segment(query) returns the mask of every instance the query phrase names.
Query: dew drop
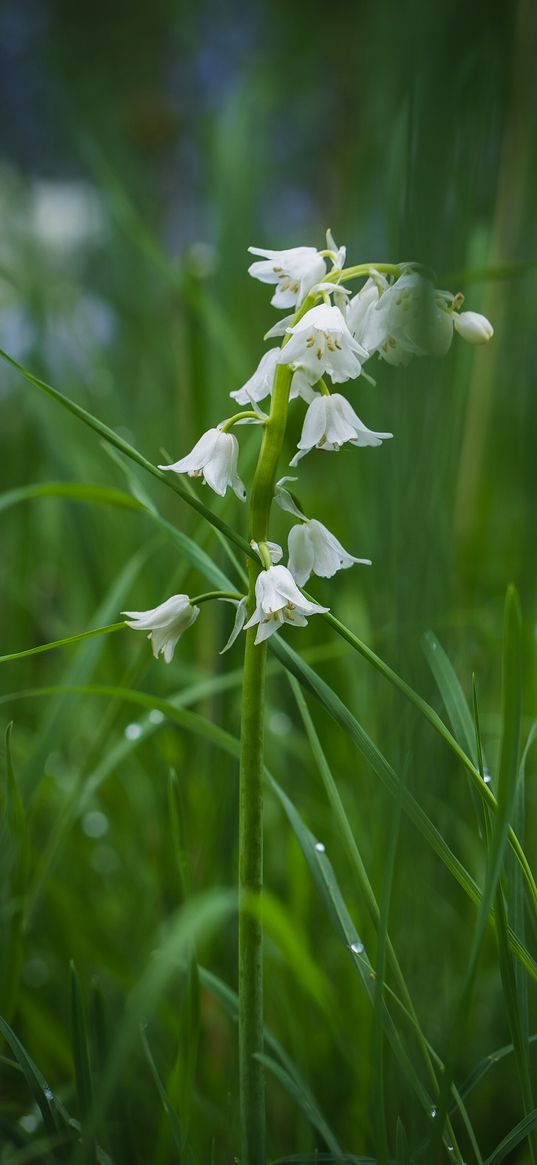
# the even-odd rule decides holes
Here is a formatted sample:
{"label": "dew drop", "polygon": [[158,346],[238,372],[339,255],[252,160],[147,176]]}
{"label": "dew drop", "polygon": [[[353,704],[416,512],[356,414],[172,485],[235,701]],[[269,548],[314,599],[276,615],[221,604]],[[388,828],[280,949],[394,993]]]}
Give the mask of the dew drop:
{"label": "dew drop", "polygon": [[108,830],[109,824],[107,816],[103,813],[99,811],[89,811],[84,816],[82,820],[82,828],[86,836],[93,838],[100,838],[104,836]]}
{"label": "dew drop", "polygon": [[35,1113],[29,1113],[24,1115],[20,1118],[19,1123],[23,1130],[29,1134],[32,1134],[38,1126],[39,1120]]}
{"label": "dew drop", "polygon": [[492,779],[490,772],[486,769],[485,768],[483,779],[485,784],[490,784]]}
{"label": "dew drop", "polygon": [[430,1114],[433,1119],[436,1118],[437,1114],[437,1108],[434,1106],[432,1106],[430,1112]]}
{"label": "dew drop", "polygon": [[129,740],[134,740],[138,739],[142,734],[142,727],[138,722],[134,722],[127,725],[124,732],[125,737]]}
{"label": "dew drop", "polygon": [[54,1096],[53,1092],[49,1086],[45,1084],[43,1091],[45,1098],[50,1102],[54,1101]]}
{"label": "dew drop", "polygon": [[349,949],[353,954],[358,955],[362,954],[364,951],[364,945],[358,939],[351,944]]}
{"label": "dew drop", "polygon": [[165,716],[163,712],[158,709],[152,709],[149,714],[149,721],[153,724],[161,724],[165,720]]}
{"label": "dew drop", "polygon": [[324,844],[321,842],[317,842],[315,845],[315,850],[319,853],[324,853],[326,848]]}

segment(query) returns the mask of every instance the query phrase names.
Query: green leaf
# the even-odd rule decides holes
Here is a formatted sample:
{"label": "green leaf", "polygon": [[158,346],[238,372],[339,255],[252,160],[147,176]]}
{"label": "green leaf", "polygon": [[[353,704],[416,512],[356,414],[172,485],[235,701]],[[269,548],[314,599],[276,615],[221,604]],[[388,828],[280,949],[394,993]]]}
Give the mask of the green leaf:
{"label": "green leaf", "polygon": [[299,1087],[296,1081],[285,1069],[281,1064],[271,1057],[264,1054],[257,1054],[255,1058],[261,1062],[280,1082],[288,1094],[294,1101],[309,1123],[319,1134],[324,1142],[331,1151],[332,1155],[330,1159],[340,1163],[347,1159],[339,1148],[338,1144],[324,1118],[317,1107],[312,1101],[311,1094]]}
{"label": "green leaf", "polygon": [[16,778],[13,762],[11,744],[13,723],[9,723],[5,736],[5,758],[6,778],[4,787],[1,791],[1,806],[3,821],[3,855],[6,867],[4,871],[6,902],[5,920],[2,926],[2,940],[0,944],[0,999],[1,1009],[5,1017],[10,1019],[16,1004],[23,959],[23,940],[24,920],[30,868],[30,844],[25,809]]}
{"label": "green leaf", "polygon": [[[91,1110],[93,1101],[93,1087],[91,1069],[86,1017],[78,976],[74,962],[70,962],[70,1004],[74,1067],[83,1143],[85,1141],[84,1132],[84,1123]],[[96,1144],[92,1137],[88,1146],[88,1160],[96,1161]]]}
{"label": "green leaf", "polygon": [[95,637],[105,635],[118,630],[124,629],[126,625],[124,621],[102,627],[93,629],[28,649],[2,656],[0,656],[0,663],[3,663],[23,658],[32,656],[67,646]]}
{"label": "green leaf", "polygon": [[175,474],[167,473],[159,469],[127,442],[101,421],[88,411],[50,385],[34,375],[0,347],[0,358],[10,365],[31,384],[86,424],[112,445],[176,493],[190,506],[196,510],[212,525],[219,530],[244,553],[251,557],[256,557],[249,544],[217,515],[191,494]]}
{"label": "green leaf", "polygon": [[59,1108],[57,1100],[40,1070],[28,1054],[18,1038],[4,1019],[0,1016],[0,1032],[4,1037],[22,1071],[31,1093],[41,1113],[44,1125],[48,1133],[54,1136],[65,1128],[66,1121]]}
{"label": "green leaf", "polygon": [[528,1134],[537,1128],[537,1108],[535,1108],[524,1117],[511,1131],[496,1148],[492,1154],[486,1160],[485,1165],[501,1165],[509,1153],[528,1136]]}
{"label": "green leaf", "polygon": [[[312,1093],[298,1069],[274,1034],[265,1025],[264,1030],[264,1038],[265,1046],[271,1049],[285,1075],[291,1083],[293,1092],[300,1096],[307,1107],[307,1116],[310,1123],[315,1116],[315,1127],[323,1127],[330,1140],[326,1139],[326,1143],[337,1153],[341,1153],[336,1137],[329,1128]],[[238,995],[226,984],[205,968],[200,967],[199,971],[201,984],[215,996],[235,1022],[238,1022],[239,1010]],[[271,1057],[272,1064],[277,1062]],[[338,1155],[337,1160],[342,1160]]]}
{"label": "green leaf", "polygon": [[456,738],[473,762],[477,765],[475,729],[471,714],[459,680],[449,658],[437,638],[431,630],[423,635],[423,649],[443,700]]}
{"label": "green leaf", "polygon": [[174,1110],[156,1065],[154,1058],[150,1049],[146,1033],[143,1027],[140,1030],[140,1035],[145,1057],[147,1061],[159,1096],[168,1121],[168,1126],[170,1130],[173,1142],[178,1155],[178,1160],[182,1160],[182,1155],[183,1147],[180,1124],[177,1114]]}

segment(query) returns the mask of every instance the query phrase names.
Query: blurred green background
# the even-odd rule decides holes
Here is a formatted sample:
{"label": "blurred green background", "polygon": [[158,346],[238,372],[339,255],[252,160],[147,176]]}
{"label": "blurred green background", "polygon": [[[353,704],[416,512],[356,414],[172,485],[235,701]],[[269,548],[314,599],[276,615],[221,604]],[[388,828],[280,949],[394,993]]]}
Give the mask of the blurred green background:
{"label": "blurred green background", "polygon": [[[108,424],[155,462],[182,457],[204,431],[231,412],[227,393],[243,384],[261,357],[263,333],[276,321],[266,288],[247,277],[248,247],[323,246],[327,226],[353,262],[417,260],[436,270],[439,287],[465,292],[466,307],[491,317],[496,337],[485,351],[456,342],[443,362],[424,359],[397,370],[372,360],[377,386],[357,382],[350,397],[367,426],[396,434],[383,449],[311,455],[300,466],[300,496],[307,513],[324,521],[352,553],[374,561],[313,587],[315,593],[439,709],[440,701],[420,644],[424,631],[433,628],[453,661],[468,699],[475,672],[487,756],[494,783],[499,727],[502,612],[506,586],[513,581],[521,596],[525,629],[524,732],[535,715],[537,413],[535,391],[537,13],[533,4],[340,1],[291,6],[278,0],[127,3],[5,0],[0,10],[3,149],[0,167],[0,343],[8,353]],[[130,687],[165,698],[240,667],[240,646],[221,659],[231,613],[223,606],[204,610],[168,668],[152,661],[147,642],[127,633],[2,666],[2,726],[14,719],[13,755],[30,830],[29,912],[19,986],[7,1019],[68,1108],[76,1114],[67,990],[69,959],[75,960],[85,997],[101,999],[109,1034],[182,893],[171,839],[167,786],[170,765],[177,772],[192,891],[235,885],[237,778],[235,762],[153,713],[149,717],[120,697],[33,692],[35,688],[91,684]],[[116,620],[122,609],[153,607],[174,591],[201,592],[206,586],[151,515],[65,498],[1,498],[0,600],[2,653],[14,652]],[[268,935],[267,1021],[297,1063],[346,1150],[375,1156],[372,1010],[321,908],[300,851],[273,796],[267,796],[266,882],[298,944],[298,955],[282,935]],[[482,871],[482,844],[463,772],[427,726],[366,664],[315,622],[304,636],[286,634],[344,698],[476,878]],[[391,934],[428,1038],[442,1056],[471,938],[475,911],[405,819],[398,835],[390,915]],[[116,1162],[229,1161],[237,1150],[236,1027],[210,993],[202,988],[198,1069],[193,1091],[188,1153],[173,1156],[150,1071],[139,1049],[116,1089],[107,1146]],[[129,490],[133,471],[85,428],[5,366],[0,378],[1,491],[37,483],[82,481]],[[376,937],[346,861],[284,674],[275,664],[267,696],[268,764],[331,857],[351,912],[373,958]],[[378,899],[397,813],[365,762],[313,703],[312,711]],[[509,1037],[491,936],[482,963],[458,1080]],[[493,1069],[472,1098],[472,1118],[485,1156],[522,1115],[514,1071],[508,1062]],[[178,976],[159,1011],[148,1017],[150,1043],[164,1078],[172,1069],[187,1003],[184,976]],[[309,1152],[318,1141],[279,1083],[270,1082],[270,1154]],[[19,1151],[6,1141],[0,1160],[9,1165],[42,1130],[24,1081],[4,1062],[3,1120],[21,1133]],[[136,489],[228,569],[219,539],[172,493],[136,472]],[[386,1065],[386,1120],[392,1142],[398,1114],[416,1154],[427,1124],[390,1057]],[[240,714],[239,672],[191,706],[237,734]],[[201,947],[200,961],[235,987],[235,922],[227,922]],[[233,496],[221,501],[195,482],[195,492],[244,534],[246,515]],[[241,472],[247,482],[255,461],[258,432],[241,430]],[[535,796],[529,752],[526,848],[535,853]],[[292,415],[289,457],[304,414],[298,401]],[[287,524],[280,514],[272,536],[285,541]],[[523,1145],[508,1160],[527,1161]]]}

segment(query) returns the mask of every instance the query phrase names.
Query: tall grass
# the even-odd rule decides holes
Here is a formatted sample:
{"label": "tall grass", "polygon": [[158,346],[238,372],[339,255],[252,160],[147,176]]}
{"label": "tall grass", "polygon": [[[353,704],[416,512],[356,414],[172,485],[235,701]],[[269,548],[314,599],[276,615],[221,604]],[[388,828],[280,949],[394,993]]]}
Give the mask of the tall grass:
{"label": "tall grass", "polygon": [[[243,578],[245,528],[227,542],[238,508],[194,484],[191,498],[210,507],[220,529],[151,466],[180,455],[226,411],[221,401],[249,375],[259,355],[259,338],[272,323],[264,290],[246,281],[246,246],[321,243],[326,225],[364,261],[402,255],[434,266],[441,286],[459,287],[494,320],[496,337],[486,352],[454,349],[442,364],[426,359],[401,370],[376,367],[377,387],[360,383],[360,416],[397,437],[376,457],[310,455],[301,471],[316,514],[373,568],[315,584],[315,596],[351,634],[330,619],[282,636],[269,658],[266,704],[265,912],[266,1065],[269,1161],[535,1163],[535,905],[529,889],[535,852],[535,439],[534,374],[535,148],[529,131],[535,22],[529,3],[480,14],[456,4],[445,14],[415,2],[396,15],[389,4],[334,7],[330,32],[279,5],[218,17],[205,45],[193,16],[183,25],[160,5],[141,76],[155,84],[168,46],[180,62],[202,60],[205,47],[224,60],[225,29],[242,26],[246,46],[186,110],[184,126],[154,154],[124,130],[141,119],[132,69],[126,97],[114,88],[111,41],[104,36],[100,94],[82,23],[55,26],[56,74],[74,89],[71,153],[97,207],[98,232],[72,248],[54,246],[37,231],[35,178],[6,163],[3,171],[2,346],[30,375],[3,361],[1,382],[2,834],[0,869],[1,1163],[110,1161],[117,1165],[230,1162],[239,1148],[236,964],[237,771],[242,645],[219,657],[230,630],[226,604],[208,610],[180,644],[169,669],[153,661],[146,642],[114,626],[122,609],[154,607],[166,595]],[[179,186],[190,147],[202,171]],[[162,192],[168,174],[176,183],[180,216]],[[74,413],[40,390],[41,381],[75,403]],[[256,440],[242,446],[245,468]]]}

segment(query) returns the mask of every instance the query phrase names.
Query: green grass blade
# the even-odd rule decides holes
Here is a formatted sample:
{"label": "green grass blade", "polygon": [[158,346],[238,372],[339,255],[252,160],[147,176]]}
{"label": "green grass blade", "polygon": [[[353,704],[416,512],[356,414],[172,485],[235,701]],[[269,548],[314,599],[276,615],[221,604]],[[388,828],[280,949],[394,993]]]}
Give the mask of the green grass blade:
{"label": "green grass blade", "polygon": [[[480,772],[432,707],[403,679],[339,620],[330,613],[323,617],[335,630],[348,643],[415,706],[458,758],[471,777],[483,801],[496,813],[498,807],[496,799],[489,787],[483,782]],[[529,863],[521,845],[513,830],[509,827],[508,834],[509,842],[521,866],[533,905],[537,910],[537,886]]]}
{"label": "green grass blade", "polygon": [[4,1019],[0,1016],[0,1032],[8,1044],[18,1064],[22,1071],[32,1096],[40,1111],[45,1128],[49,1134],[53,1136],[64,1131],[66,1123],[60,1113],[57,1101],[42,1073],[28,1054],[19,1039]]}
{"label": "green grass blade", "polygon": [[92,638],[99,636],[106,635],[118,630],[124,629],[126,625],[124,621],[93,629],[67,637],[18,652],[0,656],[0,663],[8,662],[32,656],[74,644]]}
{"label": "green grass blade", "polygon": [[439,641],[431,630],[423,635],[422,643],[425,656],[433,674],[443,701],[456,738],[473,762],[477,763],[474,723],[461,684],[450,660]]}
{"label": "green grass blade", "polygon": [[[83,1144],[85,1140],[84,1131],[85,1121],[91,1110],[93,1101],[93,1089],[86,1015],[78,976],[74,962],[70,963],[70,1004],[74,1068]],[[95,1139],[91,1138],[87,1146],[87,1160],[95,1162],[97,1158]]]}
{"label": "green grass blade", "polygon": [[299,1087],[296,1081],[279,1062],[265,1054],[257,1054],[256,1058],[276,1077],[312,1127],[316,1130],[331,1153],[331,1160],[341,1163],[345,1158],[325,1119],[312,1099],[311,1094]]}
{"label": "green grass blade", "polygon": [[13,367],[31,384],[86,424],[112,445],[176,493],[190,506],[203,516],[208,522],[219,530],[244,553],[251,557],[256,557],[248,542],[238,534],[232,528],[189,492],[187,488],[178,480],[177,476],[160,470],[127,442],[92,414],[53,387],[34,375],[0,347],[0,358]]}
{"label": "green grass blade", "polygon": [[505,607],[502,679],[502,735],[500,751],[497,812],[492,824],[485,882],[477,915],[472,944],[468,959],[468,965],[450,1040],[450,1045],[437,1106],[437,1119],[434,1123],[430,1146],[430,1154],[433,1161],[438,1154],[449,1102],[449,1095],[458,1049],[465,1036],[473,989],[481,947],[496,896],[508,841],[510,817],[513,810],[518,772],[521,705],[521,681],[520,664],[521,642],[521,618],[518,597],[511,586],[507,592]]}
{"label": "green grass blade", "polygon": [[527,1114],[511,1131],[496,1148],[492,1154],[486,1160],[485,1165],[501,1165],[509,1153],[529,1135],[533,1130],[537,1129],[537,1108]]}
{"label": "green grass blade", "polygon": [[6,898],[4,919],[2,923],[2,940],[0,946],[0,1001],[2,1014],[10,1020],[16,1003],[23,961],[23,940],[24,918],[30,867],[30,844],[25,807],[20,793],[13,763],[11,743],[13,724],[7,726],[5,737],[5,763],[6,775],[4,787],[0,791],[0,803],[3,839],[2,854],[6,867],[4,871],[5,894]]}
{"label": "green grass blade", "polygon": [[141,512],[146,508],[139,500],[130,494],[116,488],[81,482],[64,482],[60,481],[32,484],[14,489],[0,495],[0,513],[24,501],[46,498],[62,498],[90,504],[110,505],[115,507],[129,509]]}
{"label": "green grass blade", "polygon": [[163,1108],[167,1118],[167,1122],[179,1161],[182,1161],[183,1144],[179,1119],[173,1107],[156,1065],[154,1058],[150,1049],[146,1033],[142,1026],[140,1034],[143,1050],[148,1064]]}
{"label": "green grass blade", "polygon": [[[377,930],[380,923],[381,913],[364,865],[335,781],[323,750],[305,699],[297,679],[289,674],[289,681],[306,733],[314,759],[321,777],[340,837],[348,856],[356,883],[360,888],[371,917]],[[409,1015],[433,1089],[437,1088],[437,1079],[427,1042],[422,1030],[393,946],[386,929],[386,950],[389,963],[393,971],[401,999]]]}
{"label": "green grass blade", "polygon": [[[341,699],[322,678],[283,641],[272,644],[272,651],[290,672],[295,675],[304,686],[316,696],[332,717],[344,730],[354,742],[388,791],[395,797],[399,796],[400,780],[392,767]],[[480,899],[480,892],[474,880],[447,844],[441,834],[406,787],[402,787],[401,802],[404,811],[446,867],[472,900],[477,904]],[[532,976],[537,979],[537,964],[516,937],[510,933],[510,945]]]}
{"label": "green grass blade", "polygon": [[[137,982],[127,1003],[103,1077],[95,1091],[94,1105],[86,1126],[87,1137],[95,1134],[121,1081],[127,1061],[138,1041],[140,1028],[155,1011],[168,985],[177,971],[188,959],[192,950],[202,939],[206,940],[219,927],[229,920],[236,908],[236,893],[229,890],[213,890],[192,899],[178,910],[163,930],[157,942],[158,958],[152,954],[145,970]],[[84,1148],[80,1147],[73,1157],[72,1165],[80,1165],[84,1160]]]}

